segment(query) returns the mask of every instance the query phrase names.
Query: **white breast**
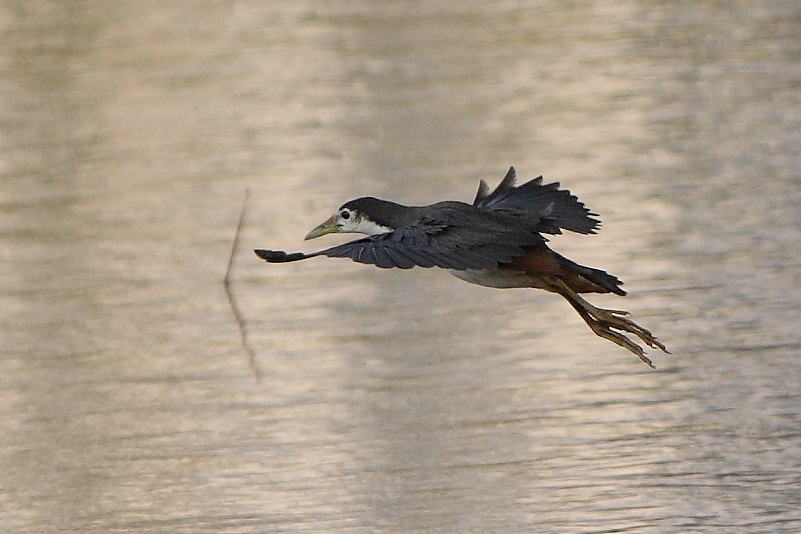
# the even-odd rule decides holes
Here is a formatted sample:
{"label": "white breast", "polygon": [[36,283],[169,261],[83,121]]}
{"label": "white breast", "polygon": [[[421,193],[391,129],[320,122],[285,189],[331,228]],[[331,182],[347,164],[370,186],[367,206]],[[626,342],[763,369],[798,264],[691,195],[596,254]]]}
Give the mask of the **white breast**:
{"label": "white breast", "polygon": [[537,276],[533,276],[519,271],[495,269],[477,270],[458,270],[448,269],[450,273],[460,279],[470,283],[487,287],[502,289],[528,287],[546,289],[545,285]]}

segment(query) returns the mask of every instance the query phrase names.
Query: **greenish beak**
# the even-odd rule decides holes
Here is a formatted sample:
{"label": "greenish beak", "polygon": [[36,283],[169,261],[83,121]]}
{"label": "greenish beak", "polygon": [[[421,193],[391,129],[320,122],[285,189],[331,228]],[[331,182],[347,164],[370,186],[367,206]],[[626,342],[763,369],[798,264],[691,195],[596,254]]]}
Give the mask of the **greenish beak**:
{"label": "greenish beak", "polygon": [[340,227],[335,221],[333,216],[324,222],[319,225],[313,229],[305,236],[304,240],[308,240],[316,238],[327,234],[340,232]]}

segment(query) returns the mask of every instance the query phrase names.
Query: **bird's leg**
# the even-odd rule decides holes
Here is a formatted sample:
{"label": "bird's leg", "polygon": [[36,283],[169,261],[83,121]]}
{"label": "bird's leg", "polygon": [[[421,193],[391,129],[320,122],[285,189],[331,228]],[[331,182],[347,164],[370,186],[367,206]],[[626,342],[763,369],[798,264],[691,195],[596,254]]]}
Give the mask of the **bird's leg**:
{"label": "bird's leg", "polygon": [[599,308],[588,302],[567,285],[562,279],[554,276],[542,276],[541,278],[547,283],[548,289],[561,295],[566,299],[593,331],[597,335],[613,342],[629,350],[635,354],[645,363],[651,367],[655,367],[651,360],[645,356],[643,348],[621,333],[611,329],[615,329],[634,334],[650,347],[661,349],[664,353],[669,353],[664,345],[649,331],[625,316],[628,312],[621,310],[615,310]]}

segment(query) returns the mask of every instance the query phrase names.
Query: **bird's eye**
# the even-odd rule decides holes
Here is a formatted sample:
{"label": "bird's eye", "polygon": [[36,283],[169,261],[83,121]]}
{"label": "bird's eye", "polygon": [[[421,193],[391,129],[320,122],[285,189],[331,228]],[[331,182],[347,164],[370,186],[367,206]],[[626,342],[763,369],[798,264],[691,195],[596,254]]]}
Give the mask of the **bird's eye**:
{"label": "bird's eye", "polygon": [[346,210],[344,210],[340,212],[340,218],[347,220],[350,218],[350,212]]}

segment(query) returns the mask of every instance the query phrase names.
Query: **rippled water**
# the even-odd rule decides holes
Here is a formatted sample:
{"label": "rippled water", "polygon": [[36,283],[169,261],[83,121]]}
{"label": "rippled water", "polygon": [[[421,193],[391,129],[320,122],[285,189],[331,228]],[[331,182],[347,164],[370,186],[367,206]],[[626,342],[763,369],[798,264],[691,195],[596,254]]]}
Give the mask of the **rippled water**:
{"label": "rippled water", "polygon": [[[0,528],[9,532],[798,532],[801,528],[801,290],[801,9],[791,2],[735,3],[518,4],[325,2],[62,2],[33,0],[0,6],[0,378]],[[628,309],[672,348],[672,355],[651,354],[659,368],[653,372],[621,348],[594,336],[561,298],[530,290],[500,291],[471,286],[436,270],[385,271],[334,259],[268,266],[249,252],[258,245],[297,251],[337,241],[302,243],[302,236],[344,201],[367,193],[411,204],[473,197],[479,178],[497,182],[511,163],[524,176],[559,180],[602,216],[605,229],[597,236],[556,236],[552,247],[580,262],[601,267],[625,279],[629,297],[594,296],[597,304]],[[250,205],[232,284],[247,325],[254,362],[243,349],[222,282],[244,190],[250,189]]]}

